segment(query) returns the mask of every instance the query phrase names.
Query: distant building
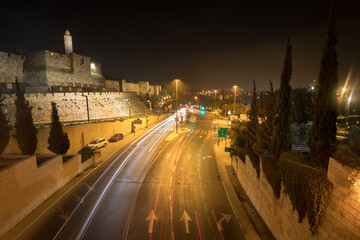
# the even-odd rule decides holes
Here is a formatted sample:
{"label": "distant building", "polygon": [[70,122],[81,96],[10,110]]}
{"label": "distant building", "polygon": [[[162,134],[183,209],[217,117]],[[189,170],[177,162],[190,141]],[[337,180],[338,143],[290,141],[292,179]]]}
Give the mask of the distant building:
{"label": "distant building", "polygon": [[53,92],[106,91],[113,91],[134,92],[140,95],[159,95],[161,90],[161,85],[149,85],[149,82],[143,81],[136,83],[128,83],[124,80],[118,80],[106,79],[101,72],[101,64],[91,60],[90,57],[80,55],[73,52],[72,36],[70,34],[69,30],[66,30],[64,37],[65,54],[58,53],[47,50],[32,51],[17,49],[15,54],[0,52],[0,93],[14,93],[14,86],[16,79],[25,87],[26,92],[30,93]]}

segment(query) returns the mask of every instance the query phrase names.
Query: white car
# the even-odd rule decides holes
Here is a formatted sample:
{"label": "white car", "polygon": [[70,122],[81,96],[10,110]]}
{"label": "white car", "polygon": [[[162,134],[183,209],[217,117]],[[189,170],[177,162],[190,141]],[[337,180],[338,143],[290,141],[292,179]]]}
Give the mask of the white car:
{"label": "white car", "polygon": [[103,147],[105,147],[107,144],[107,140],[104,138],[99,138],[97,139],[96,139],[90,142],[87,146],[89,149],[97,149]]}

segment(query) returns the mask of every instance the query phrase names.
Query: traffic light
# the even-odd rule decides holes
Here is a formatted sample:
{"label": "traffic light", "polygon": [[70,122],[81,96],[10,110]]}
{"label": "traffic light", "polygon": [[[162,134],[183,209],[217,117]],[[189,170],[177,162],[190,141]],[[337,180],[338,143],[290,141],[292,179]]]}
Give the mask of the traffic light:
{"label": "traffic light", "polygon": [[205,114],[205,110],[201,110],[200,114]]}

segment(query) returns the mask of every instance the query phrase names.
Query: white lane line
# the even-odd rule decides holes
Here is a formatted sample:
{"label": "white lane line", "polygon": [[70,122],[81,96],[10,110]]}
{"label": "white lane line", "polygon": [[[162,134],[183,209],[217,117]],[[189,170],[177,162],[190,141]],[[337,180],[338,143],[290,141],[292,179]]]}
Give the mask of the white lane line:
{"label": "white lane line", "polygon": [[[151,151],[153,148],[161,138],[162,136],[163,135],[167,133],[168,132],[164,131],[153,144],[148,151],[148,152],[152,152]],[[171,124],[168,128],[172,127],[173,124]]]}

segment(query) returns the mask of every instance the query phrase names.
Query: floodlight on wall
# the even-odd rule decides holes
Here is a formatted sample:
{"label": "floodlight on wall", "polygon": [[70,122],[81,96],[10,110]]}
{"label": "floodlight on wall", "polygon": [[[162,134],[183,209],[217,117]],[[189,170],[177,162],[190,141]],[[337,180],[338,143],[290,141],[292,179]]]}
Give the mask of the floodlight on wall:
{"label": "floodlight on wall", "polygon": [[93,63],[90,64],[91,70],[95,70],[95,64]]}

